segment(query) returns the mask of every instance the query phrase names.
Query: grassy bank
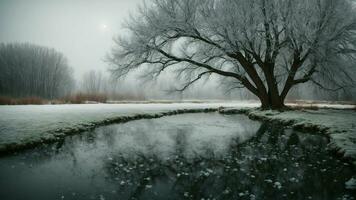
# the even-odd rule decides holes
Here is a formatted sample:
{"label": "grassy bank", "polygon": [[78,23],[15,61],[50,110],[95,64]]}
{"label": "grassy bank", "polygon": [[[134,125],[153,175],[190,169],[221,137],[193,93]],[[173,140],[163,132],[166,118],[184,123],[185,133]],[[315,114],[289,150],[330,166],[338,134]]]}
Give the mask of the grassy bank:
{"label": "grassy bank", "polygon": [[320,133],[325,134],[330,138],[330,142],[328,146],[329,149],[336,152],[346,159],[352,162],[356,167],[356,112],[353,110],[321,109],[311,110],[309,109],[293,110],[281,112],[277,111],[267,110],[263,111],[258,109],[238,109],[233,108],[229,109],[221,109],[219,112],[223,114],[230,114],[241,113],[246,114],[249,118],[268,122],[272,123],[276,123],[293,128],[293,129],[315,133]]}

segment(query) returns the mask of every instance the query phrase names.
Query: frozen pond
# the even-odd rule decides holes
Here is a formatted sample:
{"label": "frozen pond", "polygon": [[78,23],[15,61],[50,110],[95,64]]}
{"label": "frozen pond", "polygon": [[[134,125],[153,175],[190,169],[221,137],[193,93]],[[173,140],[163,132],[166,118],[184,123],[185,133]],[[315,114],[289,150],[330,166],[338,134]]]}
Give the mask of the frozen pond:
{"label": "frozen pond", "polygon": [[326,151],[327,138],[317,135],[302,133],[253,121],[242,115],[225,115],[211,114],[188,114],[152,119],[141,120],[98,128],[93,131],[69,137],[59,143],[0,158],[0,199],[8,200],[95,199],[101,200],[108,199],[287,199],[350,199],[355,193],[345,190],[344,184],[353,174],[352,167],[338,160]]}

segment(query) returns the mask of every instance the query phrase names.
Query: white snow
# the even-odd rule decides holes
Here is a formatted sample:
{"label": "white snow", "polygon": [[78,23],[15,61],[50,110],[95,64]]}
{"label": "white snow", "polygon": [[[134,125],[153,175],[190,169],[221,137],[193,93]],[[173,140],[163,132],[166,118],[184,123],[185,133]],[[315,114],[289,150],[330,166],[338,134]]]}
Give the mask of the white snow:
{"label": "white snow", "polygon": [[227,107],[256,107],[260,104],[253,102],[214,102],[210,103],[172,103],[150,104],[99,104],[43,105],[32,105],[10,106],[0,106],[0,150],[10,144],[12,145],[35,142],[48,138],[53,137],[49,132],[59,129],[81,127],[94,122],[103,121],[110,118],[124,116],[131,116],[137,114],[151,114],[182,109],[195,109]]}
{"label": "white snow", "polygon": [[274,187],[278,189],[281,189],[282,187],[281,183],[277,181],[277,182],[274,183]]}
{"label": "white snow", "polygon": [[346,182],[345,185],[346,189],[355,190],[356,190],[356,178],[352,178]]}
{"label": "white snow", "polygon": [[337,104],[319,103],[306,102],[304,103],[287,103],[288,106],[293,107],[306,107],[304,108],[313,107],[321,108],[336,109],[355,109],[355,105],[349,104]]}
{"label": "white snow", "polygon": [[[249,108],[256,108],[260,104],[256,102],[249,102],[233,101],[227,102],[211,101],[213,102],[177,103],[171,103],[167,102],[161,103],[139,104],[126,103],[124,104],[96,104],[64,105],[35,105],[13,106],[0,106],[0,151],[4,149],[7,145],[14,145],[41,141],[53,137],[52,132],[59,129],[74,128],[79,128],[89,124],[120,116],[131,116],[137,114],[151,114],[182,109],[192,109],[215,108],[223,107],[236,109]],[[345,157],[350,157],[356,160],[356,112],[349,109],[354,107],[354,105],[350,105],[314,103],[287,104],[293,106],[309,106],[325,108],[348,109],[346,110],[325,109],[315,110],[304,110],[283,112],[269,111],[249,111],[249,114],[260,116],[271,119],[293,124],[294,127],[301,126],[305,126],[316,127],[330,134],[331,142],[330,146],[344,154]]]}

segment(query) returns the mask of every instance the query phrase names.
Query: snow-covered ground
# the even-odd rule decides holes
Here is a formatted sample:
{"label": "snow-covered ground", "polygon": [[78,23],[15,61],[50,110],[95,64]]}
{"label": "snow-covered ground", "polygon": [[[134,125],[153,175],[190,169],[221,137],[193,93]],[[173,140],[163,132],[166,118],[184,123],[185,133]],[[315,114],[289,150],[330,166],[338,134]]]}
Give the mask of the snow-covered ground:
{"label": "snow-covered ground", "polygon": [[79,128],[91,123],[103,121],[106,119],[123,116],[132,116],[138,114],[151,114],[182,109],[196,109],[226,107],[255,107],[259,105],[254,102],[217,102],[213,103],[180,103],[144,104],[96,104],[64,105],[35,105],[13,106],[0,106],[0,151],[4,149],[7,145],[22,145],[25,143],[37,143],[38,141],[45,140],[51,137],[52,131],[59,129],[78,127]]}
{"label": "snow-covered ground", "polygon": [[[56,137],[65,129],[82,128],[97,122],[102,122],[108,119],[125,116],[133,116],[139,114],[153,114],[170,111],[185,109],[199,109],[224,107],[243,108],[254,108],[259,106],[259,103],[253,102],[244,102],[238,101],[226,102],[212,101],[203,103],[171,103],[167,102],[163,103],[137,104],[133,104],[128,102],[124,104],[92,104],[70,105],[35,105],[13,106],[0,106],[0,151],[6,151],[7,146],[27,146],[24,144],[37,144],[42,141],[49,141]],[[343,151],[347,157],[356,157],[356,133],[356,112],[349,110],[338,110],[326,109],[317,111],[294,111],[279,113],[274,113],[271,115],[266,112],[258,113],[268,115],[268,117],[278,118],[286,120],[292,120],[297,123],[309,123],[329,129],[333,144]],[[328,105],[313,103],[313,107],[345,109],[352,108],[353,105],[340,105],[336,104]],[[304,105],[299,103],[297,105],[289,104],[292,106],[310,106],[311,104]],[[56,136],[54,130],[59,130]]]}
{"label": "snow-covered ground", "polygon": [[314,108],[312,107],[317,108],[334,109],[355,109],[356,107],[355,105],[351,104],[335,104],[321,103],[323,102],[317,103],[310,102],[307,102],[303,103],[287,103],[288,106],[293,107],[297,107]]}

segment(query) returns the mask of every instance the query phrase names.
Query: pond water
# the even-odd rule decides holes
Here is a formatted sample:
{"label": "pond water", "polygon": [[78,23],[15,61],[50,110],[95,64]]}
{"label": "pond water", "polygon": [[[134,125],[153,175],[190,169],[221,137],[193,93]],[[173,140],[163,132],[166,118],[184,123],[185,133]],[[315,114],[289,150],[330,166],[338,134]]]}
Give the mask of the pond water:
{"label": "pond water", "polygon": [[152,119],[141,120],[98,128],[80,135],[68,137],[63,141],[56,144],[48,145],[13,155],[0,158],[0,199],[7,200],[95,199],[101,200],[114,199],[257,199],[352,199],[355,193],[346,190],[344,184],[354,173],[352,167],[338,159],[326,151],[327,138],[319,135],[297,132],[277,126],[252,121],[241,115],[225,115],[211,114],[188,114]]}

